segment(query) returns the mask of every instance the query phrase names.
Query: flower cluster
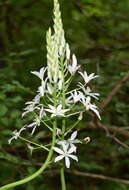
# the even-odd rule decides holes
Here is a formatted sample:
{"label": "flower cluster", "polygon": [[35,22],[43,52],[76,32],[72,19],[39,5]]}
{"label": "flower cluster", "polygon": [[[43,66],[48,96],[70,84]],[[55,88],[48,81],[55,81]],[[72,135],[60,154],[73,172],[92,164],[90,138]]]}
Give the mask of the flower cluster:
{"label": "flower cluster", "polygon": [[[52,123],[55,118],[65,119],[68,117],[72,117],[72,115],[78,115],[80,120],[83,118],[81,117],[85,111],[92,111],[100,120],[100,117],[97,106],[94,104],[94,100],[98,100],[99,93],[93,93],[89,85],[90,81],[98,77],[98,76],[93,73],[88,75],[86,71],[82,72],[80,70],[80,66],[74,53],[73,55],[68,44],[65,40],[63,27],[60,12],[58,1],[54,0],[54,25],[53,30],[49,29],[46,36],[47,48],[47,67],[43,67],[38,71],[31,71],[32,74],[36,76],[40,80],[40,84],[37,90],[36,96],[30,101],[26,102],[26,106],[22,115],[24,117],[29,114],[32,114],[34,118],[32,122],[24,126],[19,132],[15,131],[13,137],[9,141],[10,144],[13,139],[16,139],[20,136],[22,131],[31,128],[31,135],[33,135],[37,127],[39,128],[42,125],[44,125],[53,131],[52,126],[48,127],[48,121]],[[79,140],[75,139],[77,135],[77,131],[75,131],[67,141],[65,140],[58,141],[58,145],[62,147],[54,147],[54,151],[60,154],[59,156],[55,158],[55,162],[65,158],[65,164],[68,169],[70,165],[69,157],[77,161],[78,161],[77,157],[71,153],[76,152],[76,148],[75,143],[81,143]],[[81,78],[82,82],[78,82],[77,85],[73,87],[71,83],[77,73]],[[67,126],[65,130],[69,130]],[[62,135],[63,133],[65,132],[61,131]]]}
{"label": "flower cluster", "polygon": [[77,149],[75,145],[77,143],[83,143],[80,140],[76,139],[77,133],[77,131],[76,131],[72,133],[71,137],[67,140],[58,141],[57,144],[61,146],[61,148],[55,147],[54,146],[54,151],[58,153],[60,155],[56,157],[54,161],[57,162],[63,159],[65,159],[65,164],[68,169],[70,166],[70,158],[78,162],[78,160],[77,156],[76,156],[71,153],[76,153],[76,149]]}

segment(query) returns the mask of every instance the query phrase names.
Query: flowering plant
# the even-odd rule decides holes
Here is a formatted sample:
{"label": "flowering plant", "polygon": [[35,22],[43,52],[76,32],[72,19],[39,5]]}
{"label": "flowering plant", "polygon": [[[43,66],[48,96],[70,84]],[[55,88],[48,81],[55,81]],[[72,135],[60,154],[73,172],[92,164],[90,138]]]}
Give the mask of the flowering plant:
{"label": "flowering plant", "polygon": [[[32,175],[24,179],[4,186],[0,188],[0,190],[4,190],[19,185],[23,184],[33,179],[42,173],[48,166],[53,161],[54,153],[59,155],[54,158],[54,162],[61,162],[61,167],[60,171],[62,187],[62,190],[66,190],[64,171],[65,167],[69,169],[71,160],[78,162],[78,158],[75,154],[77,153],[76,143],[82,143],[82,140],[76,139],[77,135],[77,130],[73,132],[73,129],[77,128],[77,124],[82,120],[83,113],[86,111],[92,111],[100,120],[100,116],[96,105],[92,103],[92,99],[98,99],[99,93],[93,93],[88,85],[90,81],[98,76],[93,73],[88,76],[87,71],[81,72],[80,67],[78,64],[77,59],[75,55],[71,53],[69,46],[65,39],[60,10],[58,0],[54,0],[54,21],[53,32],[50,27],[46,35],[47,47],[47,67],[43,67],[38,71],[31,71],[31,73],[40,79],[40,86],[38,87],[37,94],[31,101],[25,103],[26,105],[23,112],[22,117],[24,117],[31,113],[33,115],[33,119],[32,123],[24,125],[19,131],[13,131],[13,136],[9,140],[9,144],[15,139],[19,138],[23,140],[41,148],[49,152],[45,161],[39,170]],[[23,133],[30,128],[31,130],[31,135],[35,134],[37,128],[40,128],[41,124],[45,125],[50,131],[52,136],[52,140],[50,144],[50,148],[45,145],[40,145],[25,138],[21,137],[21,133]],[[77,73],[82,77],[82,82],[79,82],[73,90],[71,87],[71,83]],[[69,126],[67,118],[71,118],[73,115],[77,115],[77,121],[70,126]],[[72,132],[70,138],[67,138],[67,135]],[[79,110],[77,109],[77,105],[79,105]],[[60,128],[59,122],[62,124]]]}

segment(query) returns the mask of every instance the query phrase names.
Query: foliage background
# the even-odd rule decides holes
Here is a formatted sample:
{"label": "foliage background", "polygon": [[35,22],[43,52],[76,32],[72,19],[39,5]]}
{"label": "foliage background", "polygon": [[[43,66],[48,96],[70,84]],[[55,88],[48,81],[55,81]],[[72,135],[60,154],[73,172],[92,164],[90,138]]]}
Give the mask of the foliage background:
{"label": "foliage background", "polygon": [[[53,5],[52,0],[0,0],[0,58],[0,185],[5,184],[20,179],[29,174],[33,173],[40,165],[45,157],[45,153],[41,153],[40,151],[36,151],[31,155],[26,145],[22,142],[18,140],[9,145],[7,141],[10,137],[12,131],[19,128],[31,118],[21,119],[21,114],[25,102],[33,97],[38,84],[38,80],[31,76],[30,71],[34,70],[38,70],[41,66],[46,65],[46,44],[45,37],[47,29],[52,23],[52,11]],[[94,72],[100,75],[99,79],[93,84],[93,88],[101,94],[101,98],[98,105],[101,109],[104,101],[113,89],[125,75],[129,75],[129,1],[107,0],[60,0],[63,21],[66,34],[66,38],[70,45],[73,51],[77,56],[78,62],[89,73]],[[79,164],[72,163],[72,167],[79,171],[100,174],[116,178],[129,179],[129,149],[127,145],[129,144],[129,134],[128,130],[129,124],[129,81],[126,81],[119,90],[102,114],[102,124],[108,128],[114,126],[119,130],[123,131],[127,134],[122,135],[122,133],[113,130],[108,137],[102,127],[98,127],[95,122],[90,125],[92,116],[86,115],[79,127],[80,129],[79,138],[90,136],[92,140],[89,145],[79,146]],[[77,190],[80,188],[83,190],[128,190],[129,186],[123,183],[97,179],[89,177],[78,177],[74,173],[66,175],[68,190]],[[17,190],[32,190],[36,189],[49,190],[60,189],[59,175],[53,166],[46,171],[44,175],[29,183],[20,187],[14,188]],[[41,142],[49,142],[49,137],[46,130],[37,133],[33,140]],[[115,141],[114,137],[117,137],[124,145]]]}

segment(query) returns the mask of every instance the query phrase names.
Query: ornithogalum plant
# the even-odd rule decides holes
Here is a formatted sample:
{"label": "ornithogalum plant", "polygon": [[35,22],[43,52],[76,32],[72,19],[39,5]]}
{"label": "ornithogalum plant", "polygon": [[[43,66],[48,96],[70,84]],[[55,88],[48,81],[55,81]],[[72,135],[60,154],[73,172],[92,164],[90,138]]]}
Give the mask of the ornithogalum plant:
{"label": "ornithogalum plant", "polygon": [[[94,73],[88,75],[86,71],[81,72],[75,55],[71,53],[69,46],[65,39],[60,10],[58,0],[54,0],[54,18],[53,20],[54,24],[53,29],[49,28],[46,36],[47,48],[47,67],[43,67],[38,71],[31,71],[32,74],[39,78],[40,82],[40,86],[38,87],[37,94],[31,101],[25,103],[26,106],[22,115],[24,118],[28,114],[33,114],[33,120],[31,124],[27,124],[20,129],[20,131],[14,131],[13,134],[14,136],[9,139],[9,145],[13,140],[18,138],[27,142],[32,146],[38,147],[48,152],[47,158],[46,159],[39,170],[38,170],[30,176],[23,179],[7,185],[0,187],[0,190],[5,190],[28,182],[35,178],[44,172],[47,167],[55,162],[59,163],[60,171],[61,178],[62,190],[66,190],[65,176],[64,173],[65,167],[68,168],[70,167],[70,162],[74,161],[78,162],[78,157],[76,156],[77,150],[76,144],[85,142],[76,138],[77,136],[77,124],[81,121],[83,117],[83,113],[87,111],[92,111],[100,120],[100,116],[96,105],[92,103],[92,99],[98,99],[99,93],[93,93],[88,85],[91,80],[97,77]],[[20,133],[25,133],[26,130],[31,129],[31,135],[35,134],[38,127],[40,129],[42,125],[46,126],[50,131],[52,140],[48,147],[47,145],[38,144],[27,139],[22,137]],[[72,81],[77,74],[82,77],[82,81],[77,84],[74,89],[71,85]],[[70,126],[68,122],[73,115],[77,115],[77,121]],[[87,143],[89,140],[89,136],[85,139]]]}

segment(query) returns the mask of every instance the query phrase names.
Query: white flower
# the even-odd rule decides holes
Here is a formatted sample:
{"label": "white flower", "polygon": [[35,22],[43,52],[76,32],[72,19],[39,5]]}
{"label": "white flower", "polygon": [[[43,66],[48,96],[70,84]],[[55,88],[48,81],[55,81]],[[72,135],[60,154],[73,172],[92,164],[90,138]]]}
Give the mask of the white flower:
{"label": "white flower", "polygon": [[61,149],[57,147],[55,147],[53,148],[55,152],[59,153],[57,154],[61,154],[60,155],[56,157],[54,161],[57,162],[63,159],[65,159],[65,164],[68,169],[70,166],[70,158],[76,160],[78,163],[78,159],[77,156],[76,156],[71,153],[75,152],[75,148],[74,147],[70,147],[68,150],[68,144],[67,146],[64,142],[64,144],[62,144],[62,149]]}
{"label": "white flower", "polygon": [[79,82],[79,85],[78,86],[82,89],[85,94],[86,95],[94,98],[98,100],[98,97],[96,96],[99,96],[99,93],[95,93],[91,92],[91,91],[90,87],[85,88],[85,86]]}
{"label": "white flower", "polygon": [[73,94],[72,92],[71,95],[73,99],[74,103],[78,102],[78,100],[79,102],[82,96],[82,93],[79,91],[75,90]]}
{"label": "white flower", "polygon": [[97,109],[98,109],[96,105],[92,104],[91,104],[90,100],[91,102],[91,97],[88,96],[88,97],[82,99],[81,102],[82,102],[86,109],[86,110],[90,110],[94,112],[101,121],[101,118]]}
{"label": "white flower", "polygon": [[64,116],[64,113],[70,110],[68,109],[62,109],[62,105],[60,104],[56,107],[53,106],[49,104],[50,105],[48,105],[50,109],[45,109],[46,111],[52,113],[51,117],[60,116]]}
{"label": "white flower", "polygon": [[17,139],[20,135],[23,130],[27,130],[26,129],[24,125],[18,132],[17,130],[13,131],[14,136],[8,140],[9,145],[13,139]]}
{"label": "white flower", "polygon": [[83,90],[85,94],[85,95],[90,96],[96,99],[98,99],[97,95],[98,97],[99,95],[99,93],[95,93],[91,92],[91,91],[90,87],[86,87],[88,88],[84,88]]}
{"label": "white flower", "polygon": [[43,80],[46,69],[47,71],[47,67],[45,68],[46,67],[42,67],[39,72],[37,71],[31,71],[31,73],[35,75],[41,79],[42,80]]}
{"label": "white flower", "polygon": [[29,105],[22,110],[26,110],[22,113],[22,117],[24,117],[27,113],[32,112],[35,110],[39,110],[40,109],[39,106],[36,106],[32,104]]}
{"label": "white flower", "polygon": [[76,148],[74,144],[79,143],[81,143],[81,141],[77,139],[76,140],[77,135],[77,131],[74,131],[71,135],[71,136],[67,141],[67,142],[72,148],[74,146]]}
{"label": "white flower", "polygon": [[98,75],[96,75],[93,73],[88,76],[86,71],[83,72],[85,73],[79,72],[79,73],[83,78],[86,84],[91,80],[98,77]]}
{"label": "white flower", "polygon": [[37,118],[35,118],[33,122],[30,124],[26,126],[29,128],[33,127],[31,134],[32,136],[37,126],[40,126],[40,120],[37,116]]}
{"label": "white flower", "polygon": [[[36,97],[35,95],[35,98],[31,101],[29,101],[24,104],[28,105],[23,109],[25,111],[22,113],[22,117],[24,117],[27,113],[32,112],[35,110],[40,110],[39,104],[40,98],[41,97],[39,93]],[[38,105],[37,106],[37,104],[38,104]]]}
{"label": "white flower", "polygon": [[70,75],[74,75],[77,70],[78,70],[80,66],[77,66],[77,60],[75,55],[73,53],[72,60],[72,65],[68,65],[68,71],[72,74]]}
{"label": "white flower", "polygon": [[82,143],[80,140],[76,139],[77,133],[77,131],[74,131],[71,135],[71,136],[68,140],[60,141],[59,141],[56,143],[63,146],[63,144],[67,144],[66,145],[74,148],[74,152],[76,152],[76,146],[74,144],[78,143]]}
{"label": "white flower", "polygon": [[42,120],[43,116],[47,115],[46,114],[43,107],[40,108],[39,117],[38,116],[34,119],[32,123],[26,126],[29,128],[33,127],[31,134],[32,135],[33,135],[37,126],[40,126],[41,118]]}

